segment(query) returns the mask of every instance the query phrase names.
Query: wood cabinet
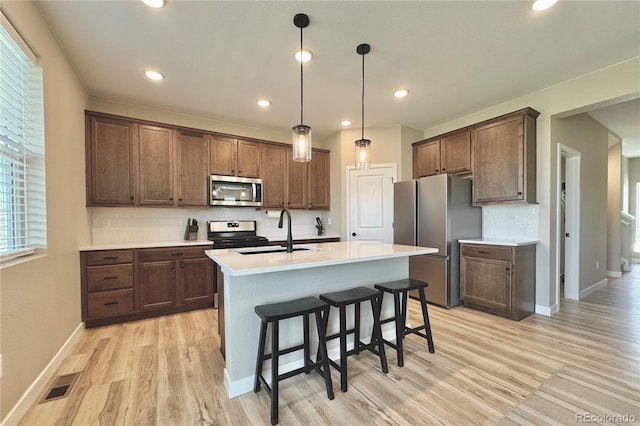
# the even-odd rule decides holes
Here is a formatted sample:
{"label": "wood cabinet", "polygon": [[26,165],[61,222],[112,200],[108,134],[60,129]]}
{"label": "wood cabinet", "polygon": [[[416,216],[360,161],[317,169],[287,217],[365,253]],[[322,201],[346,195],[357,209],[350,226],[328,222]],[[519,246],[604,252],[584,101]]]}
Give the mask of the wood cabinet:
{"label": "wood cabinet", "polygon": [[284,207],[286,198],[286,172],[287,162],[286,155],[287,151],[285,145],[275,144],[262,144],[261,149],[261,157],[262,165],[261,165],[263,184],[263,208],[280,208]]}
{"label": "wood cabinet", "polygon": [[173,133],[171,129],[156,126],[144,125],[138,125],[139,153],[139,205],[174,205],[174,162]]}
{"label": "wood cabinet", "polygon": [[516,320],[521,320],[535,311],[535,245],[528,245],[511,247],[507,246],[468,244],[461,243],[461,291],[465,306],[499,315]]}
{"label": "wood cabinet", "polygon": [[472,131],[473,151],[472,159],[473,163],[473,204],[480,205],[498,203],[521,202],[536,203],[536,125],[535,121],[539,113],[531,108],[527,108],[483,123],[474,127]]}
{"label": "wood cabinet", "polygon": [[291,148],[286,148],[286,155],[287,166],[286,171],[286,178],[287,196],[285,206],[290,209],[306,209],[308,206],[308,164],[307,162],[298,162],[293,160],[293,153]]}
{"label": "wood cabinet", "polygon": [[311,161],[308,166],[308,208],[315,210],[329,210],[330,206],[330,152],[327,151],[313,150]]}
{"label": "wood cabinet", "polygon": [[137,156],[136,127],[134,121],[118,118],[86,115],[86,178],[87,206],[135,205],[135,194],[136,172],[134,168]]}
{"label": "wood cabinet", "polygon": [[188,131],[177,131],[176,145],[177,185],[177,206],[209,206],[208,196],[209,158],[209,142],[207,136],[203,133]]}
{"label": "wood cabinet", "polygon": [[418,178],[438,174],[448,173],[449,174],[467,174],[471,172],[471,132],[468,128],[463,130],[452,132],[444,135],[418,142],[413,145],[413,162],[414,178]]}
{"label": "wood cabinet", "polygon": [[214,290],[213,273],[214,264],[203,252],[211,248],[210,244],[202,246],[175,247],[96,251],[80,252],[81,266],[82,298],[82,318],[87,327],[91,327],[203,308],[212,307]]}
{"label": "wood cabinet", "polygon": [[211,174],[245,177],[260,177],[260,144],[257,142],[220,136],[211,136],[210,142],[211,146],[210,151],[210,170]]}

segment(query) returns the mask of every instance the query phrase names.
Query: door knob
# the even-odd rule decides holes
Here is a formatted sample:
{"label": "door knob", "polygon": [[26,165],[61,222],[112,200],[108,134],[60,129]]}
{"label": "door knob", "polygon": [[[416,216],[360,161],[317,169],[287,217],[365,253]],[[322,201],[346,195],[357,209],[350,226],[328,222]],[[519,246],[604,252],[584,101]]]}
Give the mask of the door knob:
{"label": "door knob", "polygon": [[570,237],[570,233],[566,232],[568,233],[565,233],[565,237],[568,237],[566,238]]}
{"label": "door knob", "polygon": [[358,236],[357,235],[354,231],[351,235],[354,237]]}

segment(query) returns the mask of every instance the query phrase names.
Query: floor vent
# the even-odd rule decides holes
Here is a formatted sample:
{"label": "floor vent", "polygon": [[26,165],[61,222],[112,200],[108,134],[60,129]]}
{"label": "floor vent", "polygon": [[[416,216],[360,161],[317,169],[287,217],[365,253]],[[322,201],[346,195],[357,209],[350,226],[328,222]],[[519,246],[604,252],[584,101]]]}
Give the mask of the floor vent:
{"label": "floor vent", "polygon": [[74,373],[56,377],[51,386],[45,393],[45,395],[40,402],[41,403],[47,402],[65,397],[69,394],[81,372]]}

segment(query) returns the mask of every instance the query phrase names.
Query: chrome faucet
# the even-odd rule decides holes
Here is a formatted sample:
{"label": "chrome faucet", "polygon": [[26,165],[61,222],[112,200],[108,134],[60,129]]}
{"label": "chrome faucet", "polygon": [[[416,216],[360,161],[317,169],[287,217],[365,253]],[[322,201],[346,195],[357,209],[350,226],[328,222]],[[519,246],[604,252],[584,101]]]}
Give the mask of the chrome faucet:
{"label": "chrome faucet", "polygon": [[278,225],[278,228],[283,228],[283,221],[284,215],[286,212],[288,219],[288,227],[286,247],[287,249],[287,253],[292,253],[293,251],[292,237],[291,226],[291,216],[289,212],[286,208],[283,208],[280,213],[280,217]]}

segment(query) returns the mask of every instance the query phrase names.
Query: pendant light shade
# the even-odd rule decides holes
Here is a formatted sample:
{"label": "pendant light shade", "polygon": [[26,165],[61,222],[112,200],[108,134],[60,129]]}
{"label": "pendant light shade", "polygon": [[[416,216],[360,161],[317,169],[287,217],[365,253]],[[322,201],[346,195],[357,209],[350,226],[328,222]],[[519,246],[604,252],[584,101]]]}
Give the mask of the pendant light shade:
{"label": "pendant light shade", "polygon": [[[293,160],[300,162],[307,162],[311,160],[312,147],[311,128],[308,126],[303,124],[303,62],[300,60],[300,124],[293,126],[292,130],[293,136],[292,145],[293,143]],[[294,17],[294,25],[298,28],[300,28],[300,52],[303,52],[303,28],[306,28],[309,24],[309,17],[305,14],[296,14]]]}
{"label": "pendant light shade", "polygon": [[356,52],[362,56],[362,104],[361,138],[355,141],[355,167],[359,169],[368,169],[371,165],[371,140],[365,139],[364,134],[364,59],[364,55],[370,52],[370,44],[361,44],[357,46]]}

